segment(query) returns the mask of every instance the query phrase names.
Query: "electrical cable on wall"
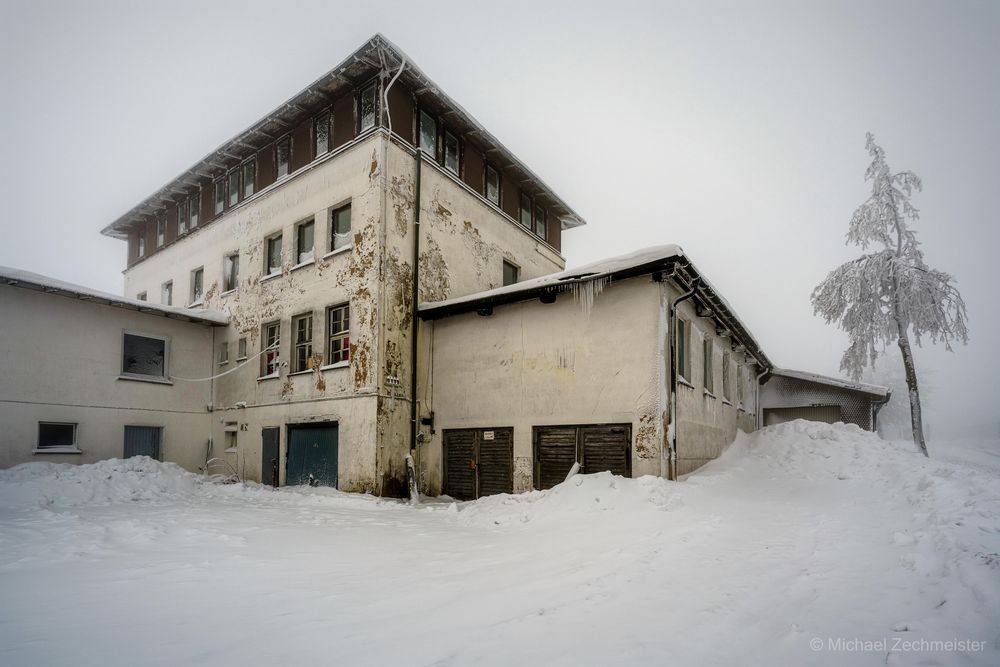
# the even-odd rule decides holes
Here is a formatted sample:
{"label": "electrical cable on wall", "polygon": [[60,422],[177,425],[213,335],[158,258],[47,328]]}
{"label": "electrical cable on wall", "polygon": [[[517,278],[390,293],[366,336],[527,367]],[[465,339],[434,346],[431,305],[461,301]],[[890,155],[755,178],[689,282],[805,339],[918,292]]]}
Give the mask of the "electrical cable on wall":
{"label": "electrical cable on wall", "polygon": [[170,379],[180,381],[195,382],[210,381],[229,374],[238,370],[248,364],[251,360],[255,360],[266,352],[278,349],[281,341],[277,341],[271,346],[263,349],[258,353],[252,357],[248,358],[241,363],[234,367],[221,373],[207,377],[201,378],[187,378],[170,375]]}

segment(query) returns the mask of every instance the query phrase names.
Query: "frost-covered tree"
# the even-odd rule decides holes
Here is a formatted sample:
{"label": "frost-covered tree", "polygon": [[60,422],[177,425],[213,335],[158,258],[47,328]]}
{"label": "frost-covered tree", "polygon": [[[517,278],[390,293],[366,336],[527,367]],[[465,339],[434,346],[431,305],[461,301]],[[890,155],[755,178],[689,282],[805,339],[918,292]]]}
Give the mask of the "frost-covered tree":
{"label": "frost-covered tree", "polygon": [[865,367],[873,364],[881,352],[894,342],[898,345],[904,368],[909,400],[913,441],[928,455],[923,429],[917,376],[910,341],[910,332],[918,346],[925,337],[950,349],[954,341],[966,343],[968,338],[966,306],[950,275],[927,267],[920,244],[909,224],[919,219],[919,212],[910,202],[911,194],[922,189],[920,178],[910,171],[892,173],[885,159],[885,153],[869,132],[865,146],[873,158],[864,176],[872,184],[872,194],[853,214],[847,235],[847,243],[873,250],[833,270],[812,293],[813,310],[828,322],[835,322],[848,333],[850,344],[842,357],[840,368],[858,381]]}

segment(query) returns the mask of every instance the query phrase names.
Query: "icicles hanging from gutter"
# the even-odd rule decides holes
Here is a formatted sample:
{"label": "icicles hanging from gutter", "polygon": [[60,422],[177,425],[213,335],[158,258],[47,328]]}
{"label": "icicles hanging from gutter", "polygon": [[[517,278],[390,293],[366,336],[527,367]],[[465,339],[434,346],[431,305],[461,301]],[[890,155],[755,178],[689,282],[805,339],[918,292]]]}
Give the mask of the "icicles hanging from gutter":
{"label": "icicles hanging from gutter", "polygon": [[611,281],[610,276],[604,276],[590,280],[571,284],[568,289],[572,292],[575,302],[579,304],[584,313],[589,317],[593,307],[594,300]]}

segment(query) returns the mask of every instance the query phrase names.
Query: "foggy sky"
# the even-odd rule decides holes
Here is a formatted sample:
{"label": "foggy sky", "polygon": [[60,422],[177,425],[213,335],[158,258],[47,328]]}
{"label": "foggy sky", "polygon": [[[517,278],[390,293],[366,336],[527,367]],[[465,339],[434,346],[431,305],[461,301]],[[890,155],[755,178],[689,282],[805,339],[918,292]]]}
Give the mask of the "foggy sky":
{"label": "foggy sky", "polygon": [[918,369],[928,388],[925,404],[931,439],[968,423],[996,434],[1000,427],[994,383],[1000,372],[1000,355],[991,340],[1000,323],[997,273],[1000,242],[994,196],[1000,164],[1000,2],[609,3],[223,2],[0,2],[0,191],[3,203],[0,263],[115,292],[121,292],[126,244],[99,235],[99,230],[209,152],[334,66],[377,31],[385,34],[588,220],[588,226],[565,233],[563,252],[570,266],[649,245],[678,242],[730,301],[776,365],[836,375],[847,336],[813,316],[808,295],[830,269],[861,251],[843,246],[849,215],[866,198],[864,132],[874,132],[894,170],[912,169],[924,179],[925,191],[914,199],[923,216],[916,226],[930,266],[953,273],[968,304],[972,341],[952,354],[926,347],[917,353]]}

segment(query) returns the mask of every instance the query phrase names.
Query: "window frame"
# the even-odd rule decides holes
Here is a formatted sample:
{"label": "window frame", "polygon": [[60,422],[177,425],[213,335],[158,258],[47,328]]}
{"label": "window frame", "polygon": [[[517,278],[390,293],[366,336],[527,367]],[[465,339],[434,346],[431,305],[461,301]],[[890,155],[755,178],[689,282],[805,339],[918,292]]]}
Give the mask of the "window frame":
{"label": "window frame", "polygon": [[228,341],[221,341],[219,345],[217,360],[218,365],[224,365],[228,364],[230,360],[229,353],[229,345]]}
{"label": "window frame", "polygon": [[[265,273],[265,277],[280,274],[283,269],[283,234],[279,232],[269,236],[264,239],[265,251],[264,250]],[[274,242],[279,243],[278,262],[278,267],[272,267],[270,262],[271,258],[271,247]]]}
{"label": "window frame", "polygon": [[732,391],[731,370],[732,362],[729,350],[723,350],[722,367],[722,396],[724,400],[731,403],[732,401]]}
{"label": "window frame", "polygon": [[247,337],[243,336],[238,338],[237,347],[237,354],[236,361],[245,361],[248,357],[248,341]]}
{"label": "window frame", "polygon": [[[315,159],[330,152],[332,145],[332,122],[333,115],[330,109],[328,108],[313,116],[312,128],[313,158]],[[325,127],[325,146],[321,151],[320,140],[320,130]]]}
{"label": "window frame", "polygon": [[[333,252],[343,249],[352,247],[353,243],[353,238],[351,237],[352,221],[352,203],[348,202],[347,204],[337,207],[331,209],[329,217],[329,252]],[[336,234],[337,215],[345,211],[348,213],[348,217],[347,240],[340,246],[336,245]],[[315,244],[315,236],[314,238],[314,246]]]}
{"label": "window frame", "polygon": [[715,342],[710,336],[706,336],[703,340],[702,350],[703,352],[703,384],[705,391],[714,396],[714,354]]}
{"label": "window frame", "polygon": [[240,254],[238,251],[225,254],[223,262],[223,294],[237,290],[239,286],[239,260]]}
{"label": "window frame", "polygon": [[692,384],[690,378],[691,373],[690,360],[690,322],[677,316],[675,347],[677,352],[676,357],[677,366],[676,373],[677,377],[683,379],[687,384]]}
{"label": "window frame", "polygon": [[[483,194],[486,200],[495,206],[500,207],[502,200],[502,176],[501,171],[488,162],[484,161],[484,190]],[[496,175],[496,200],[492,199],[489,195],[489,177],[491,172]]]}
{"label": "window frame", "polygon": [[[314,337],[314,319],[312,310],[291,317],[291,349],[292,373],[297,373],[312,370],[313,343]],[[299,335],[299,324],[303,321],[308,321],[308,338],[300,340]],[[305,355],[300,361],[300,351],[305,351]]]}
{"label": "window frame", "polygon": [[[165,335],[144,332],[128,329],[123,329],[120,341],[121,360],[120,373],[120,377],[131,379],[143,380],[150,381],[169,382],[170,346],[170,337]],[[163,345],[163,372],[159,375],[130,372],[126,370],[125,361],[125,341],[128,336],[161,341]]]}
{"label": "window frame", "polygon": [[197,227],[199,223],[201,203],[201,188],[199,187],[197,191],[188,197],[188,205],[190,210],[189,225],[189,229],[193,230]]}
{"label": "window frame", "polygon": [[240,201],[245,200],[253,196],[256,192],[256,155],[244,161],[240,166],[240,177],[241,181],[240,192],[241,196]]}
{"label": "window frame", "polygon": [[[261,325],[261,367],[260,369],[261,377],[271,377],[280,375],[280,366],[281,360],[280,356],[281,342],[281,325],[280,320],[275,320]],[[273,341],[269,340],[269,333],[273,328],[274,334]],[[269,370],[273,365],[273,370]]]}
{"label": "window frame", "polygon": [[175,207],[177,214],[177,225],[178,237],[188,232],[188,222],[189,218],[188,211],[188,201],[186,197],[183,200],[175,203]]}
{"label": "window frame", "polygon": [[165,246],[166,221],[165,214],[159,213],[155,215],[156,235],[156,247],[159,248]]}
{"label": "window frame", "polygon": [[[357,110],[357,121],[358,135],[375,127],[379,124],[379,108],[378,79],[376,78],[366,84],[359,86],[358,90],[356,110]],[[364,109],[365,95],[370,89],[372,92],[372,98],[373,106],[371,118],[371,123],[366,125],[366,117]]]}
{"label": "window frame", "polygon": [[[327,365],[349,364],[350,360],[350,302],[335,304],[327,307],[325,320],[326,330],[325,352]],[[344,324],[344,328],[334,331],[333,322],[333,314],[340,311],[344,313],[340,320]],[[341,345],[339,350],[333,351],[335,341]]]}
{"label": "window frame", "polygon": [[[462,145],[459,136],[445,128],[443,132],[442,162],[442,166],[446,171],[451,173],[456,176],[461,177],[462,155]],[[454,170],[449,164],[449,138],[454,140],[455,150],[455,161]]]}
{"label": "window frame", "polygon": [[137,235],[136,254],[137,258],[143,258],[145,255],[145,228],[142,228]]}
{"label": "window frame", "polygon": [[543,239],[547,239],[547,226],[548,222],[547,217],[547,212],[545,208],[539,204],[535,203],[533,211],[533,230],[536,235]]}
{"label": "window frame", "polygon": [[[295,252],[294,257],[296,261],[295,266],[303,265],[315,260],[316,254],[316,234],[315,217],[309,217],[295,224]],[[311,228],[311,247],[307,254],[310,255],[303,260],[302,241],[302,233],[305,228]]]}
{"label": "window frame", "polygon": [[[533,232],[533,216],[534,202],[532,197],[522,190],[520,194],[517,223],[523,228]],[[525,212],[527,212],[527,222],[525,222],[524,217]]]}
{"label": "window frame", "polygon": [[226,186],[226,176],[221,176],[213,181],[214,193],[213,191],[214,203],[215,216],[221,215],[225,211],[227,198],[225,190]]}
{"label": "window frame", "polygon": [[[192,270],[190,273],[190,296],[189,306],[195,306],[203,303],[205,293],[204,284],[204,266]],[[200,293],[197,289],[200,281]]]}
{"label": "window frame", "polygon": [[147,291],[143,291],[136,294],[136,300],[141,301],[147,301]]}
{"label": "window frame", "polygon": [[[514,263],[504,258],[502,261],[502,281],[501,279],[502,286],[506,286],[518,283],[520,280],[520,275],[521,267]],[[513,270],[513,282],[507,282],[507,268],[509,267]]]}
{"label": "window frame", "polygon": [[[293,144],[293,139],[291,133],[289,133],[275,140],[274,145],[274,167],[275,181],[288,176],[291,172],[291,163]],[[285,151],[284,173],[281,173],[282,164],[280,159],[281,149],[282,146],[286,146]]]}
{"label": "window frame", "polygon": [[[242,164],[229,170],[226,176],[226,208],[230,209],[240,203],[242,176]],[[235,188],[233,187],[235,180]]]}
{"label": "window frame", "polygon": [[[433,161],[437,162],[439,126],[437,118],[424,109],[419,109],[418,116],[418,142],[417,149],[430,157]],[[425,116],[433,125],[433,146],[429,149],[424,146],[424,134],[423,129]]]}
{"label": "window frame", "polygon": [[[161,283],[161,305],[172,306],[173,286],[173,280],[169,280]],[[170,296],[165,302],[163,298],[165,292]]]}

